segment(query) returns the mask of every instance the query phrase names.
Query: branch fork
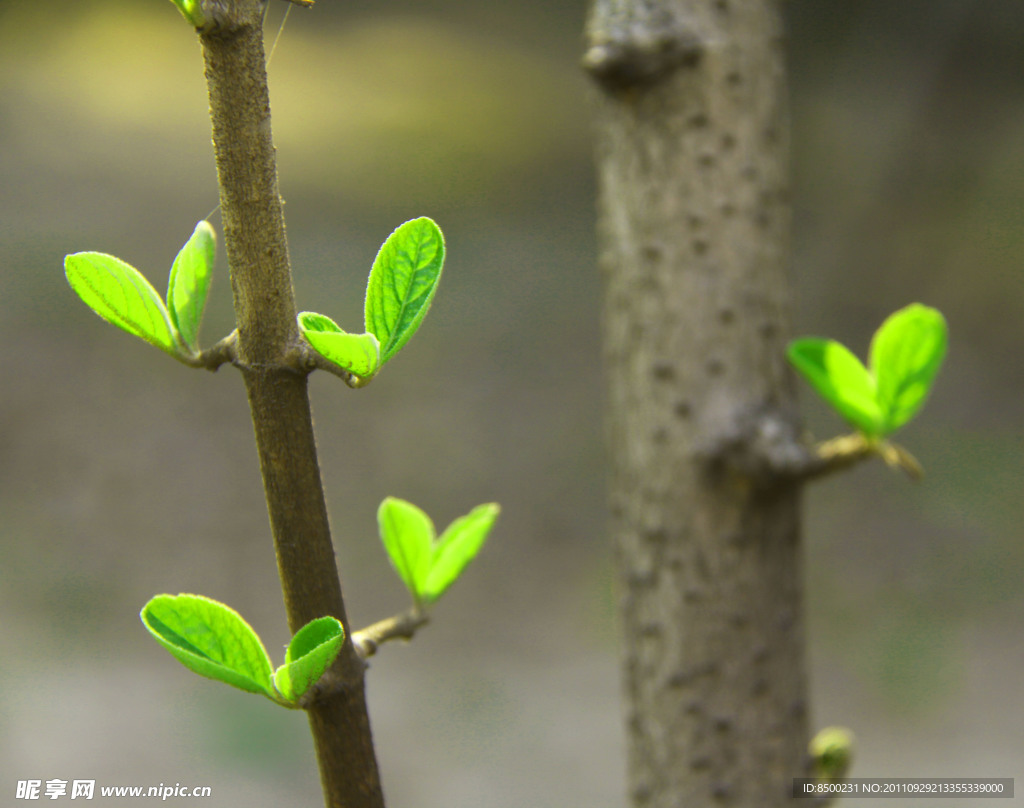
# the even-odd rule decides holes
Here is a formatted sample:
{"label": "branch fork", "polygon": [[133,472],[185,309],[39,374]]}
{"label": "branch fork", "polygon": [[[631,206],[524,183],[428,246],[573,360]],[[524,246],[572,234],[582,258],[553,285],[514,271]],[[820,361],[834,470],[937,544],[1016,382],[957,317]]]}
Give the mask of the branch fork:
{"label": "branch fork", "polygon": [[[379,621],[352,634],[351,641],[357,657],[366,665],[365,660],[374,655],[382,643],[399,639],[410,641],[418,630],[429,622],[429,616],[420,608],[415,606],[407,611]],[[299,708],[308,710],[316,703],[346,690],[350,686],[347,681],[332,670],[328,670],[307,692],[298,703]]]}

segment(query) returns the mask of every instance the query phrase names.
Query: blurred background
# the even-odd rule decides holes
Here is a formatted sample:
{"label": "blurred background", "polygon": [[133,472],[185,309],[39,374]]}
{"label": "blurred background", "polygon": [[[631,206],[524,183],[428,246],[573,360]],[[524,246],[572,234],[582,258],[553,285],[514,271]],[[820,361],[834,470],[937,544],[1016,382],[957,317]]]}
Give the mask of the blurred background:
{"label": "blurred background", "polygon": [[[294,9],[270,65],[273,118],[298,303],[359,329],[364,281],[379,244],[402,221],[425,213],[443,226],[449,255],[441,290],[420,334],[369,388],[355,393],[323,373],[310,381],[322,466],[350,618],[361,626],[405,608],[405,594],[376,539],[375,507],[389,493],[419,503],[441,527],[479,502],[500,501],[504,512],[488,546],[412,645],[389,644],[372,662],[369,683],[373,724],[390,808],[611,808],[625,804],[615,622],[605,525],[599,333],[589,87],[580,69],[584,0],[319,1],[313,10]],[[211,785],[216,807],[321,804],[305,717],[188,673],[145,634],[136,613],[153,593],[197,592],[228,602],[251,621],[278,663],[288,640],[243,386],[234,370],[194,372],[95,318],[65,285],[62,257],[79,249],[112,252],[140,269],[162,293],[173,255],[218,201],[199,45],[172,5],[158,0],[0,0],[0,589],[0,791],[10,803],[18,779],[95,779],[98,785]],[[1024,476],[1024,6],[1014,0],[836,0],[788,3],[794,158],[795,332],[833,336],[864,356],[870,335],[888,313],[916,299],[942,309],[951,325],[951,350],[929,407],[901,436],[928,474],[917,486],[873,462],[806,492],[807,602],[814,725],[847,724],[860,739],[855,776],[1023,776]],[[202,334],[207,346],[234,327],[223,251]],[[807,425],[821,439],[844,429],[803,387]],[[287,4],[271,4],[267,38],[277,30]]]}

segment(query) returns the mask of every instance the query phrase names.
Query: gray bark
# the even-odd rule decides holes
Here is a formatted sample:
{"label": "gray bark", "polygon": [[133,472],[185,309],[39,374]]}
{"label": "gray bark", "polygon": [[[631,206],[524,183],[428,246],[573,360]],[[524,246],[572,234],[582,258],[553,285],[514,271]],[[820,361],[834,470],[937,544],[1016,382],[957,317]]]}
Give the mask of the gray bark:
{"label": "gray bark", "polygon": [[769,807],[788,803],[792,777],[803,775],[808,723],[801,597],[799,483],[781,471],[798,454],[793,382],[783,353],[789,336],[787,119],[780,9],[778,0],[594,0],[588,22],[585,67],[596,81],[597,93],[600,261],[606,286],[604,320],[611,464],[611,516],[622,624],[630,796],[634,806],[666,808],[712,805]]}

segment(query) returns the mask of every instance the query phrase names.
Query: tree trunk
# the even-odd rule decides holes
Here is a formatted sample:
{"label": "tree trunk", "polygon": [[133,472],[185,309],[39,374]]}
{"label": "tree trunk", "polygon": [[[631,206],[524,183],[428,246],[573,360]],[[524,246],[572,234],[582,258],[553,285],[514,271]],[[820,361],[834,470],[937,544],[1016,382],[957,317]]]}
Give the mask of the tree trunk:
{"label": "tree trunk", "polygon": [[597,85],[600,258],[605,284],[605,350],[611,466],[611,512],[622,624],[630,794],[633,806],[668,808],[720,805],[766,808],[788,804],[792,778],[803,775],[807,733],[798,483],[779,471],[796,447],[795,387],[785,362],[789,299],[786,271],[788,228],[787,128],[781,17],[778,0],[593,0],[584,63]]}

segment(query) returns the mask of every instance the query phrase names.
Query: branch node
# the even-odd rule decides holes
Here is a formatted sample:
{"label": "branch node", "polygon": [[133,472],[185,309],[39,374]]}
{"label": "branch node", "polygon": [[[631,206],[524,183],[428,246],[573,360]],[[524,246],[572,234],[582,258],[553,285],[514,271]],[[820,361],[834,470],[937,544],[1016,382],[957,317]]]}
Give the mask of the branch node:
{"label": "branch node", "polygon": [[225,36],[248,24],[261,24],[262,16],[259,11],[263,6],[250,0],[200,0],[199,5],[202,16],[202,23],[197,30],[204,36]]}
{"label": "branch node", "polygon": [[317,682],[305,692],[296,704],[299,709],[309,710],[317,703],[328,699],[346,690],[348,686],[345,680],[330,668],[320,678]]}
{"label": "branch node", "polygon": [[923,477],[923,469],[915,457],[902,446],[885,440],[870,439],[859,432],[840,436],[812,446],[801,439],[795,421],[774,408],[764,407],[750,414],[736,418],[712,440],[696,451],[696,455],[710,474],[731,473],[745,478],[757,489],[765,490],[818,478],[846,469],[873,456],[880,456],[890,468],[902,471],[915,482]]}
{"label": "branch node", "polygon": [[237,352],[238,344],[238,332],[237,328],[228,335],[209,348],[199,353],[195,358],[185,362],[193,367],[204,368],[215,373],[221,365],[228,363],[236,364],[238,356]]}
{"label": "branch node", "polygon": [[647,88],[661,81],[677,69],[695,67],[700,61],[705,49],[702,40],[690,29],[659,28],[655,30],[645,26],[636,25],[607,35],[596,37],[582,58],[582,66],[606,91],[619,93],[632,89]]}
{"label": "branch node", "polygon": [[301,339],[291,344],[285,356],[285,363],[298,372],[308,374],[315,370],[323,370],[342,379],[348,387],[355,389],[364,386],[369,380],[358,377],[325,358],[315,350],[305,341],[305,340]]}
{"label": "branch node", "polygon": [[729,472],[748,479],[756,489],[768,489],[792,483],[801,479],[819,464],[815,451],[800,439],[799,430],[795,419],[774,406],[764,406],[733,419],[719,431],[716,437],[697,450],[697,456],[711,475]]}

